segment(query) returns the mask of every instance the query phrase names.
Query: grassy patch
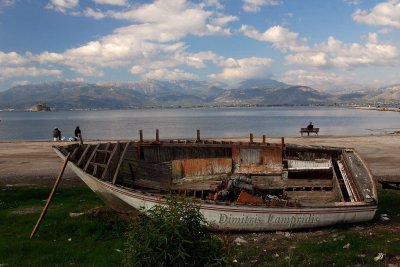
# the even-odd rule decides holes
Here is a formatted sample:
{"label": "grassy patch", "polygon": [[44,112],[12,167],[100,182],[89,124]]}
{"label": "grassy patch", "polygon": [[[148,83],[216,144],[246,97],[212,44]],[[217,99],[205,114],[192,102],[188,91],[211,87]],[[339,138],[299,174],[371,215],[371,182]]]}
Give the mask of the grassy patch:
{"label": "grassy patch", "polygon": [[[4,187],[0,187],[0,264],[6,264],[6,266],[69,266],[73,265],[90,266],[111,266],[120,265],[124,243],[124,234],[127,222],[123,220],[118,220],[116,214],[104,208],[103,204],[92,191],[82,186],[61,186],[54,197],[45,217],[34,238],[30,241],[29,237],[49,194],[51,188]],[[107,212],[101,212],[96,215],[88,214],[72,218],[68,215],[72,212],[77,213],[85,212],[96,207],[100,207]]]}
{"label": "grassy patch", "polygon": [[[36,222],[51,188],[5,187],[0,187],[0,263],[9,266],[118,266],[122,263],[124,244],[126,239],[124,235],[128,222],[122,219],[115,213],[105,208],[103,202],[85,186],[67,186],[61,185],[34,239],[30,240],[29,236]],[[387,266],[391,264],[400,264],[400,197],[400,191],[390,190],[379,190],[379,210],[374,220],[363,224],[338,226],[313,230],[305,230],[287,233],[282,232],[239,234],[217,234],[223,243],[226,257],[233,266],[377,266]],[[70,218],[69,213],[86,212],[98,206],[102,212],[86,214],[78,217]],[[239,235],[248,242],[238,245],[233,242]],[[373,260],[379,253],[385,253],[385,258],[377,263]],[[380,221],[380,214],[387,214],[390,221]]]}

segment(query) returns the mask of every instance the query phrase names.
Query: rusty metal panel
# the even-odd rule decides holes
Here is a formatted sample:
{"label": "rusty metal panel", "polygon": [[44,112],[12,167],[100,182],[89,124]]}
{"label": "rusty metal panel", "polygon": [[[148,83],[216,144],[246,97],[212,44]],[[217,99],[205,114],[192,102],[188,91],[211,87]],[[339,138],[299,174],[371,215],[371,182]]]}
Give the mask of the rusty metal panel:
{"label": "rusty metal panel", "polygon": [[240,160],[242,164],[259,164],[261,160],[260,155],[260,148],[258,147],[256,148],[241,148],[240,151]]}
{"label": "rusty metal panel", "polygon": [[232,157],[234,165],[234,173],[264,174],[273,174],[280,173],[283,167],[282,164],[282,150],[280,146],[271,146],[247,147],[233,146],[232,149]]}
{"label": "rusty metal panel", "polygon": [[232,169],[232,160],[225,158],[213,158],[209,159],[194,159],[172,160],[172,178],[177,179],[182,178],[188,176],[199,176],[221,174],[226,173],[230,173]]}

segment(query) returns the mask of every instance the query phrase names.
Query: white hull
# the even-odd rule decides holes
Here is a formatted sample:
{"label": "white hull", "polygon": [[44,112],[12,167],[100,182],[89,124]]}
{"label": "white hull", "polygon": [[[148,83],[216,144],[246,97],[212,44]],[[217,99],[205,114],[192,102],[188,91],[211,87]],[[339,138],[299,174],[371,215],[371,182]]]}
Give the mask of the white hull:
{"label": "white hull", "polygon": [[[228,231],[267,231],[286,230],[321,227],[344,223],[353,223],[371,220],[374,216],[377,209],[377,205],[363,202],[345,202],[347,203],[335,202],[328,206],[302,207],[272,207],[251,205],[227,204],[218,204],[218,202],[208,201],[201,202],[200,210],[212,229]],[[85,172],[70,161],[68,164],[77,175],[97,194],[111,207],[119,211],[128,211],[133,208],[138,209],[143,208],[147,210],[158,204],[165,204],[166,200],[166,195],[149,194],[135,190],[129,190],[101,180]],[[62,157],[64,157],[61,153],[57,153]]]}

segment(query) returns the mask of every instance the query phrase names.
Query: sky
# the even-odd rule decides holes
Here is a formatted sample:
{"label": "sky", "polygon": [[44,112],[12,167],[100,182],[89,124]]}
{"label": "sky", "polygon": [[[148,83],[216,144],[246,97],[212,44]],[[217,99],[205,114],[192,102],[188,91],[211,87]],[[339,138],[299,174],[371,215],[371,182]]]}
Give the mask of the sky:
{"label": "sky", "polygon": [[92,83],[114,81],[129,81],[147,79],[170,80],[204,80],[233,84],[246,79],[269,78],[292,84],[322,87],[326,85],[361,85],[369,87],[379,87],[400,83],[400,0],[375,1],[367,0],[158,0],[150,1],[128,0],[0,0],[0,92],[17,85],[53,81],[78,81]]}

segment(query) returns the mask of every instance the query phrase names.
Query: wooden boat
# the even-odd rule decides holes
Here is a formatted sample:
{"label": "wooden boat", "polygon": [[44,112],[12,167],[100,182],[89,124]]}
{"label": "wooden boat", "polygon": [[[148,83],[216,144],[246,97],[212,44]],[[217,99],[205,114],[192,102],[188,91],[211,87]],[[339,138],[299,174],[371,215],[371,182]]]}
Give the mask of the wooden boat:
{"label": "wooden boat", "polygon": [[76,144],[54,147],[57,154],[64,159],[70,154],[69,167],[108,205],[117,211],[128,212],[134,209],[149,209],[158,204],[164,204],[170,195],[182,195],[195,199],[200,206],[200,210],[212,229],[228,231],[262,231],[285,230],[327,226],[342,223],[351,223],[367,221],[373,218],[377,209],[377,194],[375,182],[366,165],[355,150],[347,148],[317,147],[285,144],[283,138],[280,144],[253,141],[251,136],[250,142],[240,142],[201,140],[159,140],[157,134],[157,140],[150,141],[112,142],[89,144]]}

